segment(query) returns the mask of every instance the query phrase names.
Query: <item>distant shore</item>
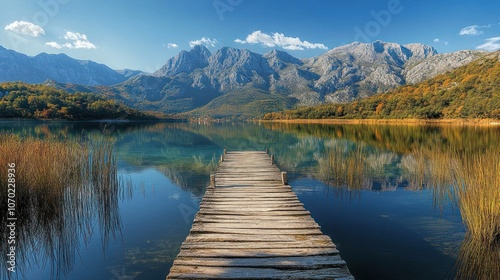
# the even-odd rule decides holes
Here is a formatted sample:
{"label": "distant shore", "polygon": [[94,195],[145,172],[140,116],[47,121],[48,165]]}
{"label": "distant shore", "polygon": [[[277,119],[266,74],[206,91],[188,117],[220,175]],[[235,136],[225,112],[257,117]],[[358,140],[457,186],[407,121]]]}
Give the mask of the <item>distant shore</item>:
{"label": "distant shore", "polygon": [[293,123],[300,124],[386,124],[390,125],[397,124],[403,124],[426,125],[432,124],[441,125],[470,125],[493,126],[500,125],[500,120],[494,119],[292,119],[290,120],[259,120],[259,122]]}

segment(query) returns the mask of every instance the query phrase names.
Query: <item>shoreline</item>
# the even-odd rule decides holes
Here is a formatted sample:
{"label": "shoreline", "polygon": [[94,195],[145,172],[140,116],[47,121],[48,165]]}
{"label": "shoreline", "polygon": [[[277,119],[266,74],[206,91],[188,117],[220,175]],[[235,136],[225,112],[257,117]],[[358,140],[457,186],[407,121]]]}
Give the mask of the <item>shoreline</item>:
{"label": "shoreline", "polygon": [[474,126],[500,126],[500,120],[494,119],[431,119],[427,120],[425,119],[293,119],[289,120],[257,120],[260,122],[300,124],[372,124],[395,125],[451,125]]}

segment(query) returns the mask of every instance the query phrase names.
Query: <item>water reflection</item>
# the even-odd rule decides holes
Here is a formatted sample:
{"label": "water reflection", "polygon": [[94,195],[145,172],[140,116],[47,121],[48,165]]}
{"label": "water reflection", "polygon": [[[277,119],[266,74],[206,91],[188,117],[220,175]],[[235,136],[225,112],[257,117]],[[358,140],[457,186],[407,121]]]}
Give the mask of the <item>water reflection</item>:
{"label": "water reflection", "polygon": [[408,190],[417,191],[429,188],[432,192],[436,206],[442,205],[448,200],[454,201],[460,212],[467,229],[467,237],[460,249],[457,276],[461,279],[500,279],[499,267],[500,261],[498,247],[500,240],[500,167],[500,148],[496,147],[485,149],[460,151],[451,146],[442,150],[438,149],[416,148],[408,154],[400,155],[390,152],[379,151],[344,141],[335,141],[333,146],[328,149],[326,154],[318,159],[319,166],[318,173],[320,178],[336,189],[353,191],[358,192],[362,190],[393,190],[400,186]]}
{"label": "water reflection", "polygon": [[[193,197],[196,203],[202,195],[223,149],[234,150],[268,150],[276,156],[278,167],[289,172],[290,181],[310,180],[327,184],[326,190],[351,199],[376,191],[380,194],[394,194],[403,189],[411,193],[430,193],[437,209],[444,203],[452,201],[459,210],[468,229],[479,228],[494,237],[474,237],[482,234],[471,234],[463,242],[455,270],[456,278],[467,279],[474,271],[484,273],[476,279],[500,276],[494,268],[499,265],[498,242],[494,243],[495,227],[488,228],[481,221],[492,221],[500,208],[494,202],[499,192],[485,193],[488,185],[499,186],[494,175],[500,173],[498,161],[499,157],[500,132],[498,128],[483,127],[350,125],[302,125],[270,123],[223,123],[217,124],[167,123],[40,123],[31,125],[22,123],[1,127],[0,129],[26,135],[69,141],[103,136],[114,143],[115,157],[111,162],[119,167],[105,171],[116,176],[120,174],[138,174],[139,180],[133,182],[125,176],[121,187],[115,183],[104,183],[107,179],[96,174],[89,176],[95,182],[84,187],[69,187],[52,195],[46,190],[42,190],[23,207],[27,223],[24,227],[23,252],[42,250],[36,256],[26,259],[36,263],[43,259],[53,259],[53,270],[63,275],[70,272],[80,249],[80,242],[88,240],[95,231],[93,224],[99,224],[104,252],[111,249],[106,247],[113,234],[118,238],[122,224],[119,207],[121,199],[134,200],[132,186],[144,180],[143,189],[150,188],[149,175],[153,171],[166,176],[175,186],[163,190],[164,198],[153,204],[148,200],[140,205],[148,224],[171,223],[168,231],[161,232],[154,226],[140,233],[133,233],[135,239],[143,242],[134,243],[121,254],[122,262],[134,267],[124,271],[116,263],[109,265],[114,273],[142,279],[152,278],[148,271],[155,271],[156,275],[163,274],[176,255],[180,244],[187,234],[196,208],[195,202],[185,212],[186,199],[184,191]],[[411,241],[408,236],[409,230],[396,239],[386,240],[388,253],[397,255],[398,249],[407,242],[423,242],[416,237]],[[137,219],[138,224],[144,223],[135,215],[138,203],[134,201],[125,214]],[[447,234],[442,223],[435,225],[434,219],[426,223],[443,236]],[[494,200],[480,199],[494,206],[486,211],[478,201],[481,194]],[[383,225],[392,226],[389,216],[376,217]],[[355,230],[352,223],[342,230],[353,236]],[[456,258],[458,247],[445,249],[452,251],[448,256]],[[323,228],[340,226],[327,219]],[[383,204],[388,198],[381,195],[373,200]],[[478,162],[479,155],[490,155],[486,161]],[[490,166],[492,169],[480,170],[474,166]],[[367,239],[364,229],[356,236]],[[490,176],[477,177],[470,174],[494,174]],[[156,239],[149,237],[155,231],[159,231]],[[423,225],[415,223],[414,228],[422,229]],[[467,190],[478,190],[475,195]],[[33,213],[44,213],[36,218]],[[146,209],[154,204],[156,209]],[[114,274],[100,277],[112,278]]]}
{"label": "water reflection", "polygon": [[482,279],[500,279],[500,242],[498,241],[488,245],[481,241],[468,235],[467,235],[460,248],[456,268],[455,279],[459,280]]}
{"label": "water reflection", "polygon": [[[32,138],[22,138],[12,135],[2,134],[0,138],[1,166],[7,166],[7,162],[15,163],[16,185],[14,215],[17,219],[16,224],[16,250],[17,275],[21,275],[32,267],[50,267],[52,278],[58,279],[71,271],[80,248],[81,239],[86,244],[95,232],[94,223],[98,223],[103,247],[105,248],[110,238],[120,233],[120,216],[118,210],[119,181],[117,175],[116,157],[113,151],[113,144],[104,140],[98,140],[75,142],[65,142],[49,140],[39,140]],[[7,176],[2,172],[0,179],[2,190],[0,194],[0,209],[7,209]],[[7,227],[1,226],[0,250],[8,253],[8,243],[6,237],[10,235]],[[1,261],[0,268],[2,277],[7,277],[6,262]],[[1,220],[2,226],[7,224],[7,215],[2,215]],[[9,274],[9,278],[16,274]]]}

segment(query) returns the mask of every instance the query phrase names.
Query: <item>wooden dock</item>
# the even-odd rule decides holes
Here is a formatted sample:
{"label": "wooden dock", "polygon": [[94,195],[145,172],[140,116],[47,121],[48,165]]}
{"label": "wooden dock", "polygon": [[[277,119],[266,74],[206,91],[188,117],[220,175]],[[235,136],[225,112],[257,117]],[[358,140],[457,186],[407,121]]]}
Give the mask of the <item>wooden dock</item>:
{"label": "wooden dock", "polygon": [[286,173],[282,172],[272,163],[273,159],[266,152],[231,152],[224,155],[215,175],[211,175],[211,185],[207,190],[200,205],[200,209],[196,216],[189,235],[183,243],[180,251],[166,279],[205,279],[209,278],[220,279],[354,279],[330,238],[322,233],[319,226],[313,219],[287,183]]}

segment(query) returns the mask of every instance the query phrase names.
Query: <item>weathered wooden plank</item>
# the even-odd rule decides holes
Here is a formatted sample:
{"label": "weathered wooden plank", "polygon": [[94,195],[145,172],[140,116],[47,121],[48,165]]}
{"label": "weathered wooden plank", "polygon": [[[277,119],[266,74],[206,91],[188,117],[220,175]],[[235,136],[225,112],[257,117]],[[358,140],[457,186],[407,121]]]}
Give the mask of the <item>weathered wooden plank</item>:
{"label": "weathered wooden plank", "polygon": [[200,203],[211,204],[217,205],[218,204],[236,204],[240,203],[247,204],[267,205],[268,204],[303,204],[296,198],[282,198],[274,199],[276,198],[269,199],[271,198],[261,199],[252,198],[248,199],[246,198],[242,198],[236,199],[232,198],[218,197],[220,198],[205,199],[207,198],[202,199]]}
{"label": "weathered wooden plank", "polygon": [[256,183],[252,184],[244,183],[237,183],[217,183],[216,185],[219,189],[215,191],[211,189],[209,194],[217,194],[221,193],[221,194],[225,192],[229,194],[234,193],[242,193],[247,192],[252,193],[265,193],[272,192],[293,193],[292,190],[286,187],[282,186],[271,185],[265,184]]}
{"label": "weathered wooden plank", "polygon": [[195,217],[194,221],[228,221],[240,220],[243,222],[248,222],[250,223],[254,221],[272,221],[295,222],[299,222],[303,221],[305,222],[310,221],[314,221],[309,214],[305,213],[302,215],[287,216],[279,215],[257,215],[253,216],[249,215],[242,216],[234,215],[225,215],[221,213],[211,214],[203,213],[199,213]]}
{"label": "weathered wooden plank", "polygon": [[273,202],[264,202],[260,203],[250,202],[241,202],[240,204],[224,202],[207,202],[205,201],[200,204],[200,208],[207,208],[214,207],[214,209],[223,208],[232,208],[241,210],[243,208],[251,209],[254,208],[292,208],[301,207],[301,210],[305,210],[302,203],[298,202],[293,202],[287,201],[271,203]]}
{"label": "weathered wooden plank", "polygon": [[246,205],[244,209],[240,206],[236,205],[232,205],[213,203],[207,203],[205,202],[200,204],[200,210],[203,208],[208,208],[217,211],[244,211],[257,212],[276,211],[280,211],[284,210],[291,211],[295,210],[304,211],[304,207],[302,203],[298,204],[279,204],[257,205],[259,204]]}
{"label": "weathered wooden plank", "polygon": [[212,195],[207,195],[207,198],[218,198],[237,199],[257,199],[268,198],[283,199],[287,198],[289,199],[293,199],[298,198],[295,196],[287,192],[283,192],[284,193],[236,193],[228,194],[224,196],[220,193]]}
{"label": "weathered wooden plank", "polygon": [[213,195],[218,195],[224,197],[225,193],[229,194],[248,193],[283,193],[294,194],[290,188],[284,187],[278,187],[266,185],[259,186],[259,185],[253,186],[241,184],[242,185],[228,184],[217,184],[217,191],[211,189],[206,195],[207,197]]}
{"label": "weathered wooden plank", "polygon": [[271,203],[273,202],[267,202],[257,203],[249,201],[250,202],[242,202],[239,204],[227,202],[207,202],[205,201],[200,204],[200,208],[209,208],[213,207],[214,209],[225,208],[232,208],[240,210],[243,208],[251,209],[254,208],[294,208],[301,207],[301,210],[305,210],[303,204],[299,202],[286,201]]}
{"label": "weathered wooden plank", "polygon": [[261,248],[257,249],[249,248],[241,248],[236,250],[211,248],[212,249],[187,249],[181,250],[178,256],[183,257],[210,257],[233,258],[249,257],[258,258],[281,257],[292,257],[311,256],[330,255],[339,254],[339,251],[335,248]]}
{"label": "weathered wooden plank", "polygon": [[250,229],[228,228],[220,228],[211,226],[207,224],[202,226],[194,224],[191,229],[190,233],[206,233],[229,234],[236,234],[255,235],[259,235],[263,234],[270,235],[274,234],[277,235],[322,235],[321,231],[318,229]]}
{"label": "weathered wooden plank", "polygon": [[172,269],[170,279],[223,279],[334,279],[343,280],[354,279],[346,268],[328,268],[309,270],[289,270],[266,268],[259,269],[242,267],[234,268],[228,267],[224,268],[216,267],[192,266],[183,266],[179,265]]}
{"label": "weathered wooden plank", "polygon": [[174,263],[175,265],[196,266],[221,267],[240,267],[263,268],[294,269],[315,269],[329,267],[341,267],[346,265],[345,261],[338,255],[328,255],[328,256],[300,257],[284,257],[262,258],[194,258],[186,257],[188,258],[181,257],[176,259]]}
{"label": "weathered wooden plank", "polygon": [[295,194],[288,192],[264,193],[266,192],[257,193],[259,192],[251,193],[253,192],[239,192],[241,193],[236,192],[230,193],[232,192],[226,192],[228,193],[212,194],[209,193],[206,195],[208,199],[209,198],[217,197],[221,197],[221,196],[230,198],[233,197],[241,197],[244,195],[243,197],[256,198],[270,197],[281,198],[296,198]]}
{"label": "weathered wooden plank", "polygon": [[258,250],[260,249],[264,250],[271,249],[301,249],[324,248],[336,248],[335,244],[331,242],[320,242],[316,240],[310,241],[284,242],[250,241],[228,242],[223,241],[213,242],[199,242],[195,240],[190,242],[187,241],[182,244],[181,250],[194,249],[225,249],[229,250],[252,249]]}
{"label": "weathered wooden plank", "polygon": [[291,235],[279,235],[271,234],[251,235],[231,234],[227,234],[199,233],[192,233],[186,238],[186,242],[250,242],[284,242],[311,241],[326,242],[331,240],[328,236],[322,235],[307,235],[303,234]]}
{"label": "weathered wooden plank", "polygon": [[218,197],[210,197],[212,198],[205,197],[201,200],[203,201],[210,202],[239,202],[243,201],[248,202],[253,202],[257,203],[261,202],[266,203],[264,202],[283,201],[281,202],[288,201],[299,201],[297,197],[285,198],[279,198],[278,200],[274,198],[245,198],[244,200],[240,198],[233,198],[221,196],[216,196]]}
{"label": "weathered wooden plank", "polygon": [[218,222],[216,223],[232,222],[236,222],[241,221],[241,223],[251,223],[260,221],[263,222],[279,222],[291,224],[297,223],[301,223],[316,222],[307,215],[290,217],[276,216],[266,216],[259,218],[262,216],[254,216],[256,217],[248,216],[243,216],[242,218],[238,218],[233,215],[203,215],[195,218],[194,222],[202,222],[211,223]]}
{"label": "weathered wooden plank", "polygon": [[231,212],[227,211],[223,212],[215,210],[208,209],[199,213],[206,215],[230,215],[243,216],[241,217],[248,216],[272,216],[276,217],[285,216],[299,216],[310,215],[310,212],[306,210],[304,211],[279,211],[257,212]]}
{"label": "weathered wooden plank", "polygon": [[209,249],[213,248],[222,249],[242,249],[249,248],[254,249],[279,248],[283,249],[290,248],[335,248],[336,246],[330,241],[326,241],[321,242],[317,240],[312,241],[276,242],[270,242],[266,241],[256,242],[247,241],[237,242],[227,242],[223,241],[217,242],[184,242],[181,247],[181,249]]}
{"label": "weathered wooden plank", "polygon": [[254,222],[256,223],[242,222],[239,223],[235,222],[231,222],[227,221],[222,223],[220,222],[214,222],[210,223],[206,222],[196,222],[192,225],[195,226],[202,225],[206,227],[215,228],[215,227],[220,228],[246,229],[287,229],[291,228],[298,229],[318,229],[321,227],[317,223],[313,222],[298,222],[292,223],[294,222],[281,223],[273,221],[263,222]]}
{"label": "weathered wooden plank", "polygon": [[220,175],[224,175],[237,173],[242,175],[243,177],[247,174],[253,174],[258,173],[266,175],[267,174],[274,174],[280,171],[278,168],[257,168],[253,167],[255,168],[223,168],[217,169],[217,174]]}
{"label": "weathered wooden plank", "polygon": [[233,174],[217,174],[217,179],[238,180],[258,180],[262,181],[271,180],[278,180],[279,178],[275,172],[267,174],[257,173]]}

